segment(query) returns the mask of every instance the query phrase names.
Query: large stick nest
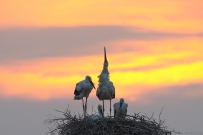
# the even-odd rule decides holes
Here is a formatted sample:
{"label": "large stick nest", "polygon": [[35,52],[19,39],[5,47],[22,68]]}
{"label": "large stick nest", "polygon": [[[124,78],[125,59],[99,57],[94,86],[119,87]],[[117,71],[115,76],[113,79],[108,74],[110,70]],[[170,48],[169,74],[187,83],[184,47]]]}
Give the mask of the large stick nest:
{"label": "large stick nest", "polygon": [[88,117],[84,118],[83,117],[83,116],[79,114],[78,116],[72,116],[70,110],[67,109],[65,112],[61,112],[66,117],[62,118],[56,118],[52,116],[54,118],[44,121],[49,124],[54,123],[54,124],[51,129],[50,127],[50,132],[46,133],[49,135],[131,135],[163,135],[170,134],[170,133],[166,128],[168,127],[164,126],[164,121],[160,120],[160,116],[161,114],[160,112],[159,118],[159,122],[157,123],[153,117],[153,113],[150,118],[145,115],[140,115],[135,113],[134,115],[127,115],[125,119],[110,117],[101,118],[96,120],[89,119]]}

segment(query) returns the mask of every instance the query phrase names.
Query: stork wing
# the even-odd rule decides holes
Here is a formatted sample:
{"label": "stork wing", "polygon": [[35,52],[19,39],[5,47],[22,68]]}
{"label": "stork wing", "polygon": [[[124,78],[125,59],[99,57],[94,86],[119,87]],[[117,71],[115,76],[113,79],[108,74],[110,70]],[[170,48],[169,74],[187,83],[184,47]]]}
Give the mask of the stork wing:
{"label": "stork wing", "polygon": [[101,89],[98,87],[96,92],[96,96],[100,99]]}
{"label": "stork wing", "polygon": [[79,95],[80,94],[82,90],[82,86],[81,85],[80,87],[81,83],[77,83],[75,88],[74,95]]}

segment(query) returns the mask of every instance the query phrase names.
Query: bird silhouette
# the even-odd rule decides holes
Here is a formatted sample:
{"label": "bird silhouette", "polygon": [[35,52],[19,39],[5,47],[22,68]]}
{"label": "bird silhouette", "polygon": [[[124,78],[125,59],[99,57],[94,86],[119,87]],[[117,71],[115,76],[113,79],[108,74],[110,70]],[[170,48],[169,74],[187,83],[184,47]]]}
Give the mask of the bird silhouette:
{"label": "bird silhouette", "polygon": [[102,105],[98,105],[98,114],[100,115],[94,114],[90,115],[87,117],[93,120],[99,119],[100,118],[104,118],[104,115],[102,109]]}
{"label": "bird silhouette", "polygon": [[128,104],[124,102],[124,100],[122,97],[119,102],[118,102],[113,105],[114,109],[114,117],[116,118],[120,117],[121,118],[125,118],[127,114],[127,110]]}
{"label": "bird silhouette", "polygon": [[99,80],[99,84],[97,89],[96,96],[100,99],[98,100],[103,100],[103,114],[104,112],[104,100],[110,100],[110,117],[111,115],[111,101],[114,97],[115,99],[115,88],[113,84],[109,79],[108,63],[107,57],[106,54],[106,50],[104,46],[104,60],[103,69],[100,75],[98,76]]}
{"label": "bird silhouette", "polygon": [[[87,99],[89,96],[89,95],[93,88],[95,89],[95,87],[90,76],[86,76],[85,79],[85,80],[78,82],[76,85],[74,93],[75,97],[74,95],[74,100],[81,100],[82,98],[82,102],[84,115],[86,118],[87,103]],[[86,97],[86,101],[84,106],[84,102],[83,97]]]}

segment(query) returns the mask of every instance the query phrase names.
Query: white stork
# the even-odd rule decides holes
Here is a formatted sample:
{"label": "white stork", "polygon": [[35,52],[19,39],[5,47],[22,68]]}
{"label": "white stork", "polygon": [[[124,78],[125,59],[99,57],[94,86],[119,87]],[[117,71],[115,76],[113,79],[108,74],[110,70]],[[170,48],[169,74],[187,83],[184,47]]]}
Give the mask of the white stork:
{"label": "white stork", "polygon": [[98,114],[100,115],[93,114],[88,116],[88,118],[91,118],[89,119],[95,120],[100,118],[104,118],[104,115],[102,109],[102,105],[98,105]]}
{"label": "white stork", "polygon": [[113,105],[114,109],[114,118],[120,117],[121,118],[125,118],[125,117],[127,114],[127,110],[128,104],[124,102],[124,99],[122,98],[121,97],[120,102],[118,102]]}
{"label": "white stork", "polygon": [[[86,76],[85,79],[85,80],[78,82],[76,85],[74,93],[75,97],[74,95],[74,100],[80,100],[82,99],[83,108],[84,116],[86,116],[87,104],[87,99],[89,96],[89,95],[93,88],[95,89],[95,87],[90,76]],[[84,106],[84,102],[83,97],[86,97],[86,102]]]}
{"label": "white stork", "polygon": [[115,88],[112,82],[110,81],[109,80],[108,64],[107,58],[106,55],[106,50],[104,46],[104,64],[103,69],[100,75],[98,76],[99,80],[99,85],[97,90],[96,95],[99,99],[99,100],[103,100],[103,114],[104,112],[104,100],[110,100],[110,117],[111,115],[111,101],[114,97],[115,99]]}

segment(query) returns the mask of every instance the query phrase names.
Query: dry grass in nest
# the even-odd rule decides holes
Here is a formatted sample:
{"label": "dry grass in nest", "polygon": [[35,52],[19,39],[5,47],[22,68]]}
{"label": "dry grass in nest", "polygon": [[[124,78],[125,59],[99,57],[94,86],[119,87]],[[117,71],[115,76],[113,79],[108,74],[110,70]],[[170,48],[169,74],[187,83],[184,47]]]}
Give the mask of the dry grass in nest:
{"label": "dry grass in nest", "polygon": [[[89,119],[88,117],[84,118],[83,117],[82,115],[78,115],[78,117],[74,116],[72,116],[70,111],[68,108],[65,112],[57,111],[63,113],[64,117],[65,118],[58,118],[52,117],[54,118],[44,121],[49,124],[54,123],[54,125],[47,134],[50,135],[167,135],[172,133],[168,131],[167,130],[165,125],[164,127],[164,121],[160,120],[160,117],[158,124],[153,117],[153,114],[150,118],[146,116],[137,114],[136,113],[132,116],[133,115],[127,115],[125,119],[116,118],[112,117],[107,117],[95,120]],[[161,114],[162,113],[160,113],[159,118]]]}

